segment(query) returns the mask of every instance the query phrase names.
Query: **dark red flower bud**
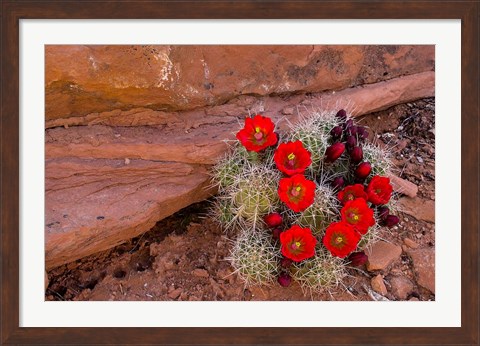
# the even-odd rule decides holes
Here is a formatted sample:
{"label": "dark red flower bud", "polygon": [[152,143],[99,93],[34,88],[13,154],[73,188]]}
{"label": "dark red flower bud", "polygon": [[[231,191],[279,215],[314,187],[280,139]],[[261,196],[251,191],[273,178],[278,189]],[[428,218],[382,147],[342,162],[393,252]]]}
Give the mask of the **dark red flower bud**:
{"label": "dark red flower bud", "polygon": [[283,257],[280,263],[280,266],[283,268],[288,269],[291,265],[294,262],[290,259],[285,257]]}
{"label": "dark red flower bud", "polygon": [[349,127],[346,131],[347,135],[354,136],[356,136],[358,133],[358,127],[356,126],[353,126]]}
{"label": "dark red flower bud", "polygon": [[345,184],[345,179],[342,177],[336,177],[331,184],[333,188],[339,190],[343,188]]}
{"label": "dark red flower bud", "polygon": [[394,226],[399,223],[399,218],[397,216],[393,215],[389,215],[386,217],[385,224],[386,226],[390,228]]}
{"label": "dark red flower bud", "polygon": [[338,139],[342,136],[343,130],[341,126],[335,126],[330,132],[331,137],[334,139]]}
{"label": "dark red flower bud", "polygon": [[357,126],[357,132],[358,138],[363,139],[367,139],[369,135],[369,134],[365,127],[361,126]]}
{"label": "dark red flower bud", "polygon": [[342,109],[340,110],[336,113],[336,116],[339,120],[344,121],[346,120],[347,116],[346,110]]}
{"label": "dark red flower bud", "polygon": [[345,145],[343,143],[337,142],[339,143],[335,143],[327,148],[325,154],[325,161],[328,162],[333,162],[339,158],[343,153],[345,149]]}
{"label": "dark red flower bud", "polygon": [[354,123],[352,119],[350,119],[346,121],[344,125],[344,129],[347,130],[351,128],[353,125],[354,127]]}
{"label": "dark red flower bud", "polygon": [[357,144],[357,140],[355,136],[348,136],[346,140],[346,146],[348,150],[352,150]]}
{"label": "dark red flower bud", "polygon": [[283,273],[279,275],[277,280],[279,284],[283,287],[287,287],[290,286],[292,280],[291,276],[287,273]]}
{"label": "dark red flower bud", "polygon": [[275,228],[274,230],[273,228],[272,234],[272,238],[276,240],[279,240],[280,238],[280,234],[284,231],[280,228]]}
{"label": "dark red flower bud", "polygon": [[371,172],[371,164],[368,162],[361,162],[357,167],[355,171],[355,176],[360,179],[365,179]]}
{"label": "dark red flower bud", "polygon": [[350,254],[347,258],[347,261],[350,262],[351,265],[357,267],[364,265],[367,261],[368,260],[368,256],[362,251],[358,252],[354,252]]}
{"label": "dark red flower bud", "polygon": [[264,221],[268,227],[273,228],[281,225],[283,220],[281,215],[278,213],[270,213],[264,217]]}
{"label": "dark red flower bud", "polygon": [[363,151],[361,147],[359,146],[355,146],[350,152],[350,156],[351,160],[355,163],[358,163],[362,161],[363,159]]}
{"label": "dark red flower bud", "polygon": [[381,220],[381,221],[385,222],[389,213],[389,208],[385,206],[381,206],[380,208],[379,206],[377,210],[378,214],[378,215]]}

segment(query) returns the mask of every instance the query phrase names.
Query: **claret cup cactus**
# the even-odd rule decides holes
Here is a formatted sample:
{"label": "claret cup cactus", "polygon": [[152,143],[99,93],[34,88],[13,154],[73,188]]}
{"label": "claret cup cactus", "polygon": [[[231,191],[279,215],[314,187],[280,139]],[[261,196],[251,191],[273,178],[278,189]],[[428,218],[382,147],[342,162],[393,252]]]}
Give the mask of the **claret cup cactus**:
{"label": "claret cup cactus", "polygon": [[388,177],[392,168],[387,151],[367,142],[368,129],[357,125],[343,108],[337,112],[311,112],[281,135],[281,140],[271,119],[260,115],[245,118],[244,127],[239,130],[228,154],[213,168],[213,180],[219,191],[212,208],[213,217],[220,223],[232,238],[232,246],[229,259],[237,274],[249,285],[262,285],[279,284],[287,287],[294,281],[298,282],[304,290],[317,291],[327,290],[340,284],[347,273],[347,267],[363,265],[366,261],[364,250],[377,236],[380,227],[391,227],[398,222],[392,197],[392,187]]}

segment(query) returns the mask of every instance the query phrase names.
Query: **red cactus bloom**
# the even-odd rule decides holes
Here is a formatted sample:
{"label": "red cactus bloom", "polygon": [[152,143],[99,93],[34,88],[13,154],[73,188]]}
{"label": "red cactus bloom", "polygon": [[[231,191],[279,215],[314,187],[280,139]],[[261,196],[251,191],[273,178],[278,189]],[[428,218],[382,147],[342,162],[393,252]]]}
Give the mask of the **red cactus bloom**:
{"label": "red cactus bloom", "polygon": [[351,185],[347,186],[341,191],[339,192],[337,196],[340,201],[341,201],[342,205],[345,205],[348,201],[352,201],[358,198],[362,198],[366,201],[368,200],[368,196],[366,192],[364,190],[364,186],[361,184],[354,184],[356,185]]}
{"label": "red cactus bloom", "polygon": [[315,255],[315,247],[317,240],[312,234],[310,228],[302,228],[298,225],[294,225],[289,229],[285,231],[280,234],[281,250],[282,254],[293,261],[298,262],[311,257]]}
{"label": "red cactus bloom", "polygon": [[283,220],[282,216],[278,213],[271,213],[265,216],[264,217],[264,221],[268,227],[273,228],[274,228],[281,225]]}
{"label": "red cactus bloom", "polygon": [[298,174],[291,177],[281,179],[279,183],[278,193],[281,200],[292,210],[296,212],[300,212],[306,209],[313,203],[315,195],[315,190],[316,186],[314,182],[306,179],[303,175]]}
{"label": "red cactus bloom", "polygon": [[332,223],[326,228],[325,235],[323,239],[323,243],[327,249],[331,252],[332,255],[340,258],[344,258],[354,250],[355,250],[359,241],[361,237],[355,230],[351,225],[345,222],[341,221],[341,222]]}
{"label": "red cactus bloom", "polygon": [[236,137],[242,144],[247,150],[252,151],[258,152],[268,147],[276,144],[278,139],[276,134],[274,132],[274,125],[270,118],[259,115],[255,115],[253,119],[249,117],[246,118],[244,128],[237,133]]}
{"label": "red cactus bloom", "polygon": [[393,188],[388,177],[374,176],[371,180],[366,190],[368,197],[368,201],[376,205],[380,205],[388,203],[391,197],[392,191],[393,193]]}
{"label": "red cactus bloom", "polygon": [[369,227],[375,225],[374,211],[368,207],[367,202],[363,198],[359,198],[352,201],[348,201],[345,205],[341,210],[342,221],[343,221],[351,225],[362,235],[367,233]]}
{"label": "red cactus bloom", "polygon": [[325,156],[325,161],[328,162],[333,162],[339,158],[343,153],[345,150],[345,146],[342,142],[338,142],[333,144],[326,149]]}
{"label": "red cactus bloom", "polygon": [[347,259],[348,263],[349,261],[351,266],[359,267],[366,263],[368,261],[368,257],[363,250],[358,252],[354,252],[349,255]]}
{"label": "red cactus bloom", "polygon": [[296,141],[294,142],[289,142],[280,144],[276,150],[274,156],[274,160],[278,169],[287,175],[291,176],[297,174],[303,174],[306,168],[310,165],[312,161],[310,152],[304,148],[301,141]]}
{"label": "red cactus bloom", "polygon": [[371,169],[371,164],[368,162],[363,162],[359,164],[355,170],[355,176],[360,179],[365,179],[371,173],[372,167]]}

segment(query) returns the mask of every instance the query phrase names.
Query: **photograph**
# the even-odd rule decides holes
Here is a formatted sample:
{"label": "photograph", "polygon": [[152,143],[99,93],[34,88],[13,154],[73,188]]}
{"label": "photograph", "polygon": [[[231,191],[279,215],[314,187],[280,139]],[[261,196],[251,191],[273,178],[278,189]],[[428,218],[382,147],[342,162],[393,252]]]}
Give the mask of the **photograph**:
{"label": "photograph", "polygon": [[479,36],[480,4],[476,1],[226,1],[103,0],[87,1],[1,0],[0,210],[0,345],[478,345],[480,341],[478,287],[479,151]]}
{"label": "photograph", "polygon": [[346,301],[435,301],[435,46],[429,45],[45,45],[45,300],[50,301]]}

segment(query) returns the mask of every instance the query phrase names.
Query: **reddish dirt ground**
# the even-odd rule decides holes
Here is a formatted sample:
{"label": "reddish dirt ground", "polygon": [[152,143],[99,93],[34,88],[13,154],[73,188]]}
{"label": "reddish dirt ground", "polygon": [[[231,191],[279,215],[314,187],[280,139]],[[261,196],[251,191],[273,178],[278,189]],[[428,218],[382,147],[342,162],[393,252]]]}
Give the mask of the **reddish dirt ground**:
{"label": "reddish dirt ground", "polygon": [[[349,275],[344,282],[345,287],[341,286],[328,292],[316,293],[305,292],[294,282],[288,289],[276,284],[269,287],[246,287],[240,278],[236,275],[227,260],[230,243],[223,231],[208,215],[209,201],[205,201],[186,208],[159,222],[148,232],[108,251],[93,255],[59,267],[48,272],[49,284],[45,294],[45,300],[137,301],[164,300],[244,301],[249,300],[347,300],[351,301],[375,299],[371,292],[371,279],[380,273],[383,277],[387,290],[385,297],[390,300],[435,300],[434,294],[420,285],[411,257],[407,253],[408,249],[404,244],[402,255],[390,266],[381,271],[369,272],[365,269],[349,269]],[[370,135],[372,140],[392,148],[394,162],[401,177],[414,183],[419,187],[417,197],[411,200],[399,215],[401,221],[396,227],[381,234],[383,239],[397,245],[403,245],[405,238],[410,238],[421,249],[435,249],[434,205],[435,197],[435,114],[434,99],[423,99],[362,117],[360,123],[371,128]],[[398,292],[398,278],[407,278],[413,285],[405,295]]]}

